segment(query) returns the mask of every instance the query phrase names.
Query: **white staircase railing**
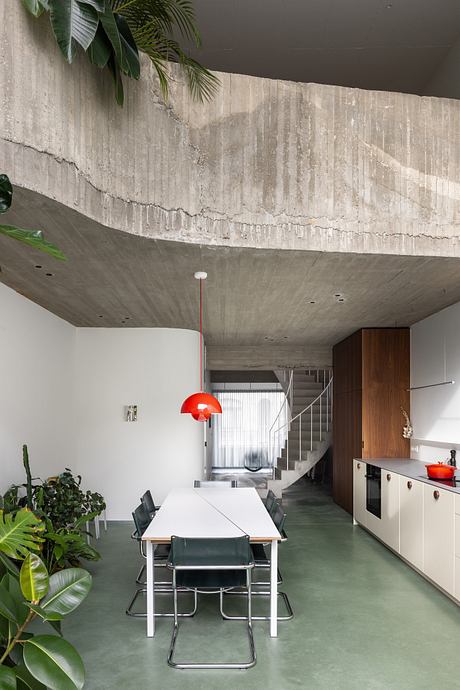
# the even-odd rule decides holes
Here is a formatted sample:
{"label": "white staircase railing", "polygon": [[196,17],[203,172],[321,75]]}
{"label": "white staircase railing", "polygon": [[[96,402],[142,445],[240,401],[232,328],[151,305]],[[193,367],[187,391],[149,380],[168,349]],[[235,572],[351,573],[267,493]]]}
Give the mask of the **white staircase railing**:
{"label": "white staircase railing", "polygon": [[[274,429],[273,429],[281,413],[281,409],[270,430],[270,445],[272,456],[273,474],[282,450],[286,443],[286,465],[286,469],[295,468],[295,462],[302,460],[302,451],[308,450],[313,451],[314,435],[314,424],[313,420],[314,414],[318,414],[319,428],[319,441],[323,441],[323,424],[327,433],[331,427],[333,410],[333,378],[331,370],[324,369],[317,373],[322,375],[317,382],[322,382],[324,387],[320,394],[300,412],[292,417],[293,371],[291,375],[289,389],[291,403],[288,421]],[[291,452],[289,438],[293,423],[297,421],[299,426],[298,433],[298,450]],[[302,441],[302,430],[308,434]],[[288,398],[287,393],[285,403]]]}

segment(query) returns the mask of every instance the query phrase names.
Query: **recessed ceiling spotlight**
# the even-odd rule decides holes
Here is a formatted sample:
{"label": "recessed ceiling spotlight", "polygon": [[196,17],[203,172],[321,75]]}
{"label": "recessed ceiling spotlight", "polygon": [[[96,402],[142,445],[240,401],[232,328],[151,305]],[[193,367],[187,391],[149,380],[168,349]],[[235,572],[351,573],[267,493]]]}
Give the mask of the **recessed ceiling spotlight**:
{"label": "recessed ceiling spotlight", "polygon": [[54,273],[48,272],[47,271],[46,276],[51,277],[55,274],[52,274]]}
{"label": "recessed ceiling spotlight", "polygon": [[309,302],[310,304],[314,304],[317,302],[314,300],[310,300]]}
{"label": "recessed ceiling spotlight", "polygon": [[99,315],[99,318],[103,318],[103,315]]}
{"label": "recessed ceiling spotlight", "polygon": [[340,298],[342,296],[341,293],[337,293],[334,295],[336,298]]}
{"label": "recessed ceiling spotlight", "polygon": [[337,300],[339,302],[343,302],[346,300],[342,297]]}
{"label": "recessed ceiling spotlight", "polygon": [[35,265],[34,267],[37,269],[41,269],[42,267],[42,265]]}

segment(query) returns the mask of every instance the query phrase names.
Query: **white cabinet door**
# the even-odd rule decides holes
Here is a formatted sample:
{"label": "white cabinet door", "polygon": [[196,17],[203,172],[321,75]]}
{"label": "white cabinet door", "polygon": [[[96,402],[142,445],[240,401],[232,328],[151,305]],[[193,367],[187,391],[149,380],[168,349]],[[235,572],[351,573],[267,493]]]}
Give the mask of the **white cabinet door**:
{"label": "white cabinet door", "polygon": [[400,547],[399,531],[400,527],[399,502],[399,475],[382,469],[381,478],[381,512],[380,537],[386,544],[399,553]]}
{"label": "white cabinet door", "polygon": [[423,572],[443,589],[453,595],[454,591],[454,564],[455,558],[454,551],[455,547],[454,534],[454,492],[434,488],[425,483],[423,488],[424,498],[424,565]]}
{"label": "white cabinet door", "polygon": [[456,557],[455,560],[455,593],[454,595],[456,599],[460,601],[460,557]]}
{"label": "white cabinet door", "polygon": [[353,495],[353,516],[356,521],[366,527],[366,481],[365,477],[366,471],[366,463],[362,461],[354,460]]}
{"label": "white cabinet door", "polygon": [[400,475],[399,479],[400,495],[400,555],[420,570],[423,570],[423,483]]}

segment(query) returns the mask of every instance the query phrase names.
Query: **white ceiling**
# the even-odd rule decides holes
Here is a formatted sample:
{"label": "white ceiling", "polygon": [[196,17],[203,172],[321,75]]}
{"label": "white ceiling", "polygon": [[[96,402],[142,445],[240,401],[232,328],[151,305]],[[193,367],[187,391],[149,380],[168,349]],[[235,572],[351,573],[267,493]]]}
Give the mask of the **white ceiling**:
{"label": "white ceiling", "polygon": [[460,35],[460,3],[456,0],[193,0],[203,41],[203,49],[194,53],[206,66],[216,70],[304,82],[313,82],[372,89],[420,93]]}

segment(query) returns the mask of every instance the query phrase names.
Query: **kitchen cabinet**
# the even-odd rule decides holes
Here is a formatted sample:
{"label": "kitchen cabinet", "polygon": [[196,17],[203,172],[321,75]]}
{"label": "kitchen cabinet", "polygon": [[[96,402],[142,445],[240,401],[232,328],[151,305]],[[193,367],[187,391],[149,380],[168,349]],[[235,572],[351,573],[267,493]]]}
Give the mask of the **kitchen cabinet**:
{"label": "kitchen cabinet", "polygon": [[354,491],[353,500],[353,514],[355,521],[366,527],[366,480],[365,476],[366,472],[366,463],[355,460],[354,465],[354,480],[353,487]]}
{"label": "kitchen cabinet", "polygon": [[400,555],[417,568],[423,571],[423,483],[400,475],[399,480],[400,506]]}
{"label": "kitchen cabinet", "polygon": [[455,511],[454,500],[455,496],[452,492],[423,484],[424,515],[423,526],[424,564],[423,573],[450,594],[454,595],[455,541],[454,533],[455,529]]}
{"label": "kitchen cabinet", "polygon": [[351,513],[353,509],[353,458],[403,458],[410,456],[410,441],[402,437],[401,430],[403,422],[400,406],[409,412],[410,406],[410,394],[407,390],[410,386],[410,330],[406,328],[368,328],[358,331],[333,347],[334,386],[333,409],[333,497],[336,503]]}
{"label": "kitchen cabinet", "polygon": [[[425,482],[420,479],[423,464],[413,460],[387,460],[371,459],[367,462],[356,458],[353,463],[353,516],[355,521],[379,539],[441,589],[460,603],[460,494],[435,484]],[[372,489],[370,506],[374,512],[367,511],[367,474],[380,478],[380,505],[375,506],[375,484]],[[368,471],[371,466],[375,472]],[[380,470],[380,476],[374,469]]]}
{"label": "kitchen cabinet", "polygon": [[391,548],[399,553],[400,547],[400,529],[399,490],[399,479],[397,474],[388,471],[382,470],[381,483],[381,520],[379,537]]}

